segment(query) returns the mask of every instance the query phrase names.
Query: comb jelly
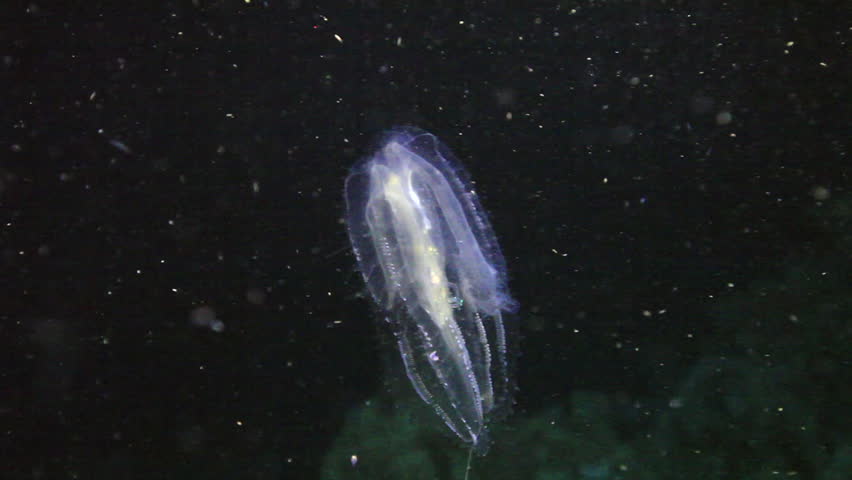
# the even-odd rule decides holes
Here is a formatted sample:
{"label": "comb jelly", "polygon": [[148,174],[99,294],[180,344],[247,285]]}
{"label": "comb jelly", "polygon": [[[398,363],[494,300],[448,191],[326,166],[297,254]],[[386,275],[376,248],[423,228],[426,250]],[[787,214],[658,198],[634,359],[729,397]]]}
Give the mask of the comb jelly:
{"label": "comb jelly", "polygon": [[372,298],[391,323],[408,378],[420,397],[455,434],[482,455],[488,450],[487,429],[489,421],[509,407],[512,384],[504,315],[516,311],[517,307],[508,290],[505,262],[488,219],[466,173],[447,147],[434,135],[411,126],[387,131],[374,153],[356,165],[345,182],[346,225],[359,268]]}

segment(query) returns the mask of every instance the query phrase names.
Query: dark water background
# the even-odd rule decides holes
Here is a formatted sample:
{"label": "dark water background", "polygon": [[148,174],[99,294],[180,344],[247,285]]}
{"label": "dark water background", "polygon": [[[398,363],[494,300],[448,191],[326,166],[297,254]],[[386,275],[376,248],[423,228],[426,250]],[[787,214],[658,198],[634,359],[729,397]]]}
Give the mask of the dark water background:
{"label": "dark water background", "polygon": [[195,1],[26,3],[3,6],[0,153],[0,468],[9,479],[110,478],[276,479],[283,478],[459,478],[466,451],[416,405],[395,369],[397,355],[368,302],[341,222],[343,179],[379,133],[395,124],[415,124],[442,137],[469,169],[507,257],[521,331],[516,412],[494,431],[492,453],[475,461],[472,478],[772,478],[843,479],[852,466],[850,342],[852,338],[852,193],[850,189],[850,7],[843,2],[529,2],[521,9],[502,2]]}

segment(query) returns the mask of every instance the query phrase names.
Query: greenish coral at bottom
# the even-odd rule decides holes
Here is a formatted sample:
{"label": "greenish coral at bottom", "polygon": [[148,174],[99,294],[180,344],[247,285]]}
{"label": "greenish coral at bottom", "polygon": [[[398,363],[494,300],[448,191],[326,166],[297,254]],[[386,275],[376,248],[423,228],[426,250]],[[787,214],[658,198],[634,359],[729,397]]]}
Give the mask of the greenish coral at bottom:
{"label": "greenish coral at bottom", "polygon": [[347,414],[343,430],[325,458],[321,478],[328,480],[347,479],[397,479],[430,480],[448,478],[463,478],[467,451],[440,429],[444,425],[430,425],[423,420],[435,420],[431,414],[407,403],[393,405],[372,399]]}
{"label": "greenish coral at bottom", "polygon": [[[609,421],[610,410],[607,395],[591,392],[575,392],[570,397],[571,413],[561,406],[553,407],[529,418],[517,414],[504,423],[493,426],[492,447],[485,457],[474,457],[469,479],[612,480],[638,478],[631,447],[620,442]],[[323,480],[356,479],[386,479],[445,480],[463,479],[468,450],[434,416],[407,403],[391,407],[372,401],[350,411],[343,430],[326,457],[322,475]]]}

